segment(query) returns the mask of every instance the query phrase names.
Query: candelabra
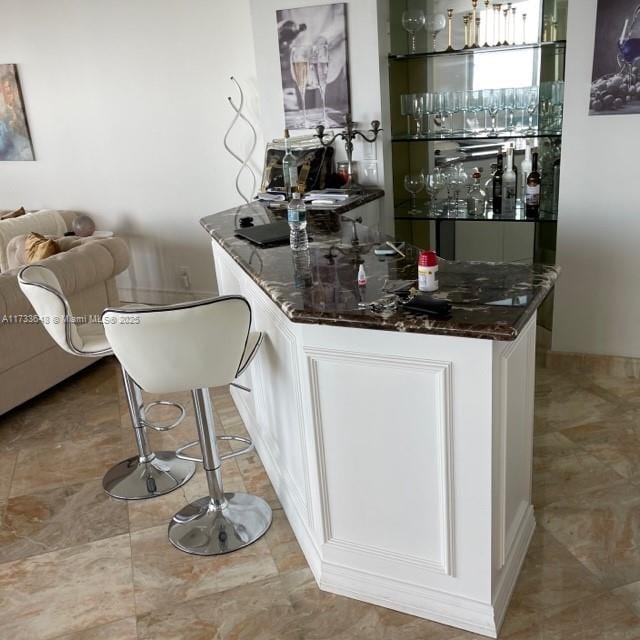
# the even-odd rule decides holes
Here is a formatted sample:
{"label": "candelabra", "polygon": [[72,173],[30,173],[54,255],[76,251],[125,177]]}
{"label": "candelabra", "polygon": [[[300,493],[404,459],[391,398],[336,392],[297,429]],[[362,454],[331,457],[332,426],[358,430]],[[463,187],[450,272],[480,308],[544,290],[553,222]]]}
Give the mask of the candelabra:
{"label": "candelabra", "polygon": [[346,114],[345,121],[346,126],[343,131],[333,134],[329,140],[325,141],[325,136],[330,134],[325,134],[325,128],[322,124],[317,126],[315,135],[320,141],[323,147],[331,146],[337,138],[341,138],[345,144],[345,149],[347,157],[347,169],[348,177],[346,189],[356,191],[360,189],[354,180],[353,175],[353,152],[354,148],[353,141],[359,136],[368,143],[373,144],[377,139],[379,134],[382,130],[379,121],[375,120],[371,122],[371,129],[368,131],[374,134],[369,137],[362,131],[356,129],[350,114]]}

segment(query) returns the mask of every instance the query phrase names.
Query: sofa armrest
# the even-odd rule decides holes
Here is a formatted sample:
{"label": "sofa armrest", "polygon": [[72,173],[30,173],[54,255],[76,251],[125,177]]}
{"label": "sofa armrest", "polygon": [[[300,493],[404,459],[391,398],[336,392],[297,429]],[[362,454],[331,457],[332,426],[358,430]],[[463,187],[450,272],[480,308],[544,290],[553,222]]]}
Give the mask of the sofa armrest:
{"label": "sofa armrest", "polygon": [[32,264],[41,264],[52,270],[57,276],[63,291],[68,297],[93,285],[113,278],[127,269],[130,262],[130,253],[126,242],[120,238],[110,238],[108,239],[97,239],[82,243],[78,246]]}
{"label": "sofa armrest", "polygon": [[[110,238],[108,239],[95,239],[81,244],[69,250],[31,264],[40,264],[52,270],[56,275],[65,294],[71,296],[94,285],[111,279],[122,272],[129,266],[130,256],[128,246],[122,238]],[[17,285],[17,275],[22,266],[0,274],[0,317],[4,314],[24,313],[23,309],[29,309],[28,302]]]}

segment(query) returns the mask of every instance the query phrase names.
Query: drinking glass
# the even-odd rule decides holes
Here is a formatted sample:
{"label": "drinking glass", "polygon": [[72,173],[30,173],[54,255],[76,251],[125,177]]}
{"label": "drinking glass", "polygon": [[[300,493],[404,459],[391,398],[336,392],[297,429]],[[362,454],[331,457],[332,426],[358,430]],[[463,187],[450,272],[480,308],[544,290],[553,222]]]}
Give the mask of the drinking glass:
{"label": "drinking glass", "polygon": [[413,114],[416,124],[416,132],[415,137],[419,139],[422,135],[423,119],[425,111],[425,94],[414,94],[413,99]]}
{"label": "drinking glass", "polygon": [[403,94],[401,97],[401,114],[407,118],[407,134],[411,136],[412,130],[412,120],[414,116],[414,94]]}
{"label": "drinking glass", "polygon": [[563,126],[564,96],[565,83],[562,81],[557,81],[552,84],[551,96],[554,118],[553,126],[556,131],[560,132]]}
{"label": "drinking glass", "polygon": [[329,48],[328,43],[320,43],[313,46],[311,61],[311,67],[321,96],[323,115],[321,124],[327,125],[326,100],[326,92],[329,64]]}
{"label": "drinking glass", "polygon": [[464,168],[463,163],[458,163],[454,169],[453,176],[453,181],[452,188],[454,193],[455,203],[455,210],[456,214],[459,213],[461,200],[460,195],[461,191],[464,191],[468,186],[469,177]]}
{"label": "drinking glass", "polygon": [[498,133],[497,126],[497,116],[500,110],[502,110],[504,106],[504,91],[499,89],[493,89],[484,91],[484,100],[485,108],[491,118],[491,128],[489,132],[489,137],[497,137]]}
{"label": "drinking glass", "polygon": [[442,129],[442,134],[453,134],[453,117],[457,109],[455,92],[449,91],[441,94]]}
{"label": "drinking glass", "polygon": [[408,10],[403,12],[402,17],[402,24],[404,28],[408,33],[410,37],[410,53],[416,53],[416,33],[425,26],[426,18],[424,11],[420,10]]}
{"label": "drinking glass", "polygon": [[523,130],[525,126],[525,114],[527,109],[528,103],[528,88],[516,88],[516,94],[515,98],[516,100],[515,109],[521,112],[520,118],[516,128],[520,130]]}
{"label": "drinking glass", "polygon": [[308,127],[306,107],[306,87],[308,82],[310,62],[312,55],[312,48],[308,45],[293,45],[290,50],[290,60],[291,74],[295,82],[299,92],[303,115],[303,129]]}
{"label": "drinking glass", "polygon": [[411,195],[411,208],[408,214],[414,215],[421,212],[417,209],[417,196],[425,187],[425,177],[423,172],[416,174],[409,174],[404,176],[404,184],[405,190]]}
{"label": "drinking glass", "polygon": [[436,52],[436,41],[438,34],[446,28],[447,21],[445,15],[440,13],[441,14],[431,14],[427,16],[426,21],[426,26],[427,30],[431,33],[433,46],[433,51]]}
{"label": "drinking glass", "polygon": [[505,119],[506,127],[506,131],[511,132],[515,131],[515,120],[516,98],[516,89],[505,89],[504,92]]}
{"label": "drinking glass", "polygon": [[470,110],[470,91],[460,91],[456,93],[456,98],[457,106],[459,111],[462,115],[462,126],[460,130],[462,134],[470,133],[470,131],[467,127],[467,115]]}
{"label": "drinking glass", "polygon": [[539,103],[539,93],[537,87],[529,87],[526,92],[527,111],[529,118],[529,125],[526,134],[534,134],[535,132],[533,127],[534,119],[534,115],[538,109]]}
{"label": "drinking glass", "polygon": [[468,92],[468,98],[467,102],[468,110],[475,114],[475,128],[471,128],[471,132],[483,130],[486,130],[486,116],[484,126],[480,126],[479,114],[484,112],[484,107],[483,92],[480,90],[473,90]]}
{"label": "drinking glass", "polygon": [[438,214],[438,197],[445,184],[444,178],[440,170],[441,169],[435,169],[433,173],[429,174],[425,178],[425,185],[428,196],[429,194],[430,206],[430,210],[432,214]]}
{"label": "drinking glass", "polygon": [[424,96],[424,114],[426,117],[426,133],[430,134],[429,119],[430,116],[437,116],[439,112],[439,108],[437,100],[437,94],[431,93],[425,93]]}

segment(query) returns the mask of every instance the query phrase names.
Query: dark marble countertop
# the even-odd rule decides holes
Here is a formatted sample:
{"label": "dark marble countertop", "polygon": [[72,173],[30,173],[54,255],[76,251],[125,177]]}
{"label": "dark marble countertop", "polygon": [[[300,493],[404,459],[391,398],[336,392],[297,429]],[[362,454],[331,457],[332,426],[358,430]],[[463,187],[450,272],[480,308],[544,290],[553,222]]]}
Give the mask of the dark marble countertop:
{"label": "dark marble countertop", "polygon": [[[210,235],[261,288],[293,322],[507,341],[515,339],[555,285],[559,270],[547,266],[504,263],[456,262],[440,261],[440,289],[433,297],[450,301],[453,306],[450,319],[438,320],[401,309],[381,313],[359,308],[359,304],[378,301],[397,285],[417,280],[418,248],[408,245],[403,250],[406,256],[377,257],[372,250],[388,237],[358,225],[359,245],[352,246],[352,224],[341,222],[341,215],[335,212],[309,212],[309,229],[310,240],[309,252],[292,252],[288,245],[262,249],[234,236],[239,217],[252,216],[256,225],[284,219],[282,213],[272,211],[258,202],[204,217],[200,223]],[[367,275],[367,285],[361,288],[357,283],[358,266],[362,263]]]}

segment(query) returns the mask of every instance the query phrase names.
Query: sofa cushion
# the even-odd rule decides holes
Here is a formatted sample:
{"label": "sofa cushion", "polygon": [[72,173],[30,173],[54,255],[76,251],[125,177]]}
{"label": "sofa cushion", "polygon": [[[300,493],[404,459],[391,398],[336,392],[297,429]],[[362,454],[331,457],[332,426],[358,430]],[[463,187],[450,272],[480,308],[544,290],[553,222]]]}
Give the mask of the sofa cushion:
{"label": "sofa cushion", "polygon": [[24,207],[21,207],[15,210],[0,214],[0,220],[16,218],[20,217],[26,214]]}
{"label": "sofa cushion", "polygon": [[25,261],[28,264],[53,256],[61,251],[60,247],[54,239],[47,238],[37,233],[29,233],[25,239]]}

